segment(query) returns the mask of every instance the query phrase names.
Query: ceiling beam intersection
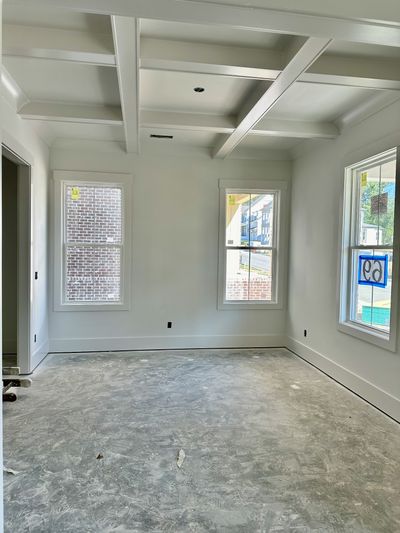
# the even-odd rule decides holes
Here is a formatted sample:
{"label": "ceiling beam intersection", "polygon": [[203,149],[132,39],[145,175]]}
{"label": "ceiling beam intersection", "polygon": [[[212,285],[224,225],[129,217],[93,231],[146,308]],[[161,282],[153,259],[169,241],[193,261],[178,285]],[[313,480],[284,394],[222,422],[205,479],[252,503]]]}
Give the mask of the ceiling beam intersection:
{"label": "ceiling beam intersection", "polygon": [[264,81],[264,92],[248,109],[244,108],[240,115],[238,125],[232,134],[223,137],[213,152],[213,157],[218,158],[223,158],[227,157],[255,126],[274,106],[296,81],[326,49],[330,43],[332,39],[322,39],[310,37],[302,44],[297,52],[293,56],[276,80],[269,86]]}

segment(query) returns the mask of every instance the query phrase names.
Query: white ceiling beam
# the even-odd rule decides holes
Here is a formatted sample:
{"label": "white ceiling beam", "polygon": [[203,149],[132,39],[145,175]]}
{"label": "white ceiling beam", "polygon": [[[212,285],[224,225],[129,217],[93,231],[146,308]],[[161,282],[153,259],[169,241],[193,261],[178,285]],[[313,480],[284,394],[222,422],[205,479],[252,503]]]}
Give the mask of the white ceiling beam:
{"label": "white ceiling beam", "polygon": [[169,129],[193,131],[205,131],[217,133],[230,133],[234,131],[236,124],[236,117],[232,116],[215,115],[191,113],[169,112],[142,110],[140,114],[140,123],[142,127],[149,128]]}
{"label": "white ceiling beam", "polygon": [[400,47],[400,25],[395,23],[382,22],[373,18],[365,19],[326,16],[282,10],[223,4],[190,0],[105,0],[4,0],[4,4],[58,8],[82,12],[171,21],[230,27],[241,29],[264,31],[287,34],[328,38],[345,41],[377,44]]}
{"label": "white ceiling beam", "polygon": [[360,87],[372,89],[389,90],[400,90],[400,60],[391,58],[378,57],[372,58],[368,56],[363,57],[357,56],[347,56],[331,54],[325,54],[319,57],[301,77],[299,81],[304,82],[320,83],[347,86]]}
{"label": "white ceiling beam", "polygon": [[284,66],[284,54],[279,51],[267,49],[241,47],[183,41],[176,41],[165,39],[141,38],[141,56],[140,65],[142,69],[176,71],[259,79],[276,79]]}
{"label": "white ceiling beam", "polygon": [[97,106],[85,105],[65,104],[49,102],[29,102],[20,109],[18,113],[22,118],[31,120],[50,121],[74,123],[91,124],[119,126],[123,125],[121,109],[116,106]]}
{"label": "white ceiling beam", "polygon": [[27,96],[21,88],[3,65],[2,64],[1,69],[1,94],[17,112],[23,105],[29,102],[29,98]]}
{"label": "white ceiling beam", "polygon": [[335,124],[327,122],[316,122],[300,121],[264,118],[259,121],[249,133],[252,135],[258,135],[295,138],[312,139],[310,138],[332,139],[338,137],[339,131]]}
{"label": "white ceiling beam", "polygon": [[[26,104],[18,111],[19,116],[24,119],[38,121],[123,126],[121,109],[116,106],[99,106],[68,104],[49,102],[37,102],[33,101]],[[229,134],[234,131],[237,123],[236,117],[227,115],[215,115],[152,111],[145,110],[140,113],[142,127],[147,128],[188,131],[205,131],[224,134]],[[308,122],[287,120],[262,119],[250,133],[256,135],[301,138],[336,138],[339,133],[337,127],[331,123]]]}
{"label": "white ceiling beam", "polygon": [[387,92],[380,92],[368,100],[363,102],[351,109],[335,121],[335,123],[341,131],[346,128],[354,126],[358,124],[396,102],[400,100],[400,96],[398,92],[389,91]]}
{"label": "white ceiling beam", "polygon": [[[165,39],[141,38],[141,56],[140,65],[142,69],[197,73],[263,80],[275,80],[285,66],[284,53],[274,50],[266,49],[224,46],[213,44],[173,41]],[[324,54],[298,79],[298,82],[328,84],[386,90],[400,90],[400,62],[396,59],[347,56]]]}
{"label": "white ceiling beam", "polygon": [[[235,130],[237,123],[236,117],[227,115],[213,115],[155,111],[143,110],[140,115],[141,119],[141,126],[145,128],[192,131],[205,131],[224,134],[231,134]],[[307,122],[301,121],[266,119],[262,119],[250,133],[256,135],[301,138],[336,138],[339,132],[336,126],[331,123]]]}
{"label": "white ceiling beam", "polygon": [[133,18],[117,16],[112,16],[111,19],[117,67],[119,87],[126,145],[126,152],[139,153],[139,58],[140,38],[139,21]]}
{"label": "white ceiling beam", "polygon": [[6,24],[3,27],[3,56],[11,56],[24,57],[76,62],[95,65],[108,66],[115,66],[115,58],[112,37],[106,34],[92,34],[87,32]]}
{"label": "white ceiling beam", "polygon": [[307,39],[290,61],[275,81],[268,87],[265,81],[265,91],[249,109],[243,109],[237,126],[233,133],[224,137],[213,153],[214,157],[219,158],[223,158],[230,154],[233,150],[241,141],[269,111],[296,81],[324,51],[332,40],[328,39],[311,38]]}

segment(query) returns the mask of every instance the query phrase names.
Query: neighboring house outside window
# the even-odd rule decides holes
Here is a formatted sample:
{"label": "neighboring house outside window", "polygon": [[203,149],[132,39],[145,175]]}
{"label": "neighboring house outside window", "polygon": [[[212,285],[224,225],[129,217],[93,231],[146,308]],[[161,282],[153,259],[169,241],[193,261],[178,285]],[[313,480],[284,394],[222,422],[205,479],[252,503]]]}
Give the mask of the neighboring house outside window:
{"label": "neighboring house outside window", "polygon": [[130,197],[130,176],[117,174],[90,173],[55,171],[55,267],[54,271],[55,305],[56,310],[89,309],[126,309],[129,303],[130,271],[129,267],[130,257],[130,211],[129,207]]}
{"label": "neighboring house outside window", "polygon": [[219,299],[219,308],[225,309],[242,308],[256,309],[278,307],[282,306],[282,284],[284,267],[282,238],[283,232],[282,214],[285,198],[286,182],[235,182],[220,180],[220,206],[221,211],[220,222]]}

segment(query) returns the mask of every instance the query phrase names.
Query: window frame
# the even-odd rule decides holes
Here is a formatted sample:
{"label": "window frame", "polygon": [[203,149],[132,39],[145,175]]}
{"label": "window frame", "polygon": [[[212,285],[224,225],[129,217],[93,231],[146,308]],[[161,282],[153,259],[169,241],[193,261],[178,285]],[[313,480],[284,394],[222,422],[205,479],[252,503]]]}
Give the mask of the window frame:
{"label": "window frame", "polygon": [[[287,207],[287,189],[288,185],[286,181],[248,180],[219,180],[219,245],[218,278],[218,310],[250,310],[283,309],[285,298],[285,289],[284,282],[286,278],[286,251],[287,229],[286,219]],[[276,199],[274,206],[273,238],[270,246],[264,246],[260,249],[273,249],[275,253],[272,258],[272,294],[274,298],[270,301],[263,300],[259,301],[225,300],[226,284],[226,195],[235,193],[264,194],[274,194]]]}
{"label": "window frame", "polygon": [[[54,194],[54,211],[53,215],[54,225],[54,248],[53,291],[54,295],[53,300],[54,311],[124,311],[130,309],[131,295],[131,288],[132,220],[132,178],[131,174],[78,171],[63,171],[57,170],[53,172]],[[66,185],[75,185],[78,184],[92,186],[97,185],[102,186],[117,187],[122,189],[122,243],[114,246],[119,246],[121,250],[121,299],[117,302],[71,302],[66,300],[65,295],[66,248],[65,235],[65,197],[64,193]]]}
{"label": "window frame", "polygon": [[[339,274],[338,293],[338,330],[374,345],[390,351],[396,351],[397,341],[398,306],[399,284],[399,262],[400,214],[400,151],[399,147],[393,147],[345,167],[340,234]],[[390,329],[388,333],[352,320],[351,316],[354,296],[354,287],[352,281],[352,268],[351,264],[353,249],[368,250],[372,248],[378,251],[392,248],[392,275]],[[357,244],[355,231],[359,231],[359,183],[354,174],[391,160],[395,156],[396,158],[396,171],[395,182],[396,186],[394,210],[394,230],[392,246],[384,245],[365,245]]]}

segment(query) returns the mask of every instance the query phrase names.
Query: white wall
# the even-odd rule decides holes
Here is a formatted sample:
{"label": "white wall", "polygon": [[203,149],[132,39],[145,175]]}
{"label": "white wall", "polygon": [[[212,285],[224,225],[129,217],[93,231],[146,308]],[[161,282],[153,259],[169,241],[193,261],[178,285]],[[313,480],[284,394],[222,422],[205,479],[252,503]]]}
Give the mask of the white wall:
{"label": "white wall", "polygon": [[[188,156],[146,155],[138,156],[125,154],[116,144],[104,145],[104,149],[90,150],[74,143],[75,149],[52,149],[51,169],[132,173],[133,177],[133,264],[132,275],[133,297],[130,311],[60,312],[50,311],[50,351],[185,347],[248,346],[283,345],[286,315],[285,310],[226,311],[217,309],[219,179],[270,179],[289,180],[291,171],[291,163],[287,161],[270,161],[238,160],[216,161],[205,155]],[[173,329],[167,329],[167,321],[173,321]],[[92,143],[102,148],[104,144]]]}
{"label": "white wall", "polygon": [[[34,272],[38,271],[39,277],[37,281],[33,281],[33,314],[31,318],[32,365],[33,369],[48,352],[48,311],[47,307],[48,297],[47,261],[48,255],[47,241],[48,225],[48,189],[49,167],[49,148],[39,137],[29,122],[25,122],[17,116],[14,108],[6,98],[2,97],[1,102],[1,114],[2,142],[31,165],[32,201],[32,265],[31,280],[34,276]],[[36,344],[33,338],[36,333]]]}
{"label": "white wall", "polygon": [[[320,143],[295,161],[293,173],[290,247],[289,300],[288,326],[289,346],[295,351],[362,396],[400,421],[400,352],[392,353],[337,331],[337,274],[338,268],[340,203],[343,186],[344,166],[400,144],[400,102],[396,102],[379,113],[346,131],[335,141]],[[303,335],[303,329],[308,329],[307,339]]]}
{"label": "white wall", "polygon": [[18,241],[17,228],[17,194],[18,177],[17,166],[6,158],[2,158],[2,218],[3,230],[2,235],[3,239],[2,244],[2,278],[3,284],[2,303],[3,317],[2,315],[3,353],[13,354],[17,354],[17,275],[18,271],[17,266],[17,245]]}

